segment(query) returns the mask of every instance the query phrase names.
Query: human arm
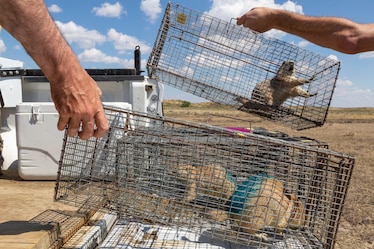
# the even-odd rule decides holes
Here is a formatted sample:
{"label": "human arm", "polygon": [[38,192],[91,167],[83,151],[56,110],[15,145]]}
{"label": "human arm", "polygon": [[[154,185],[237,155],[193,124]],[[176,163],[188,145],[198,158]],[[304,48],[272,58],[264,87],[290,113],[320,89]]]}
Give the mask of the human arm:
{"label": "human arm", "polygon": [[0,0],[0,25],[21,43],[29,54],[41,69],[50,83],[52,98],[59,114],[59,118],[57,126],[59,130],[63,130],[68,124],[68,135],[72,136],[76,135],[82,123],[82,129],[79,133],[80,138],[87,139],[92,136],[97,137],[103,136],[109,127],[102,105],[100,98],[101,92],[96,83],[81,66],[78,59],[73,51],[64,38],[48,12],[43,0]]}
{"label": "human arm", "polygon": [[320,46],[333,49],[343,53],[352,54],[374,50],[374,24],[360,24],[344,18],[334,17],[315,17],[307,16],[283,10],[261,7],[254,8],[237,18],[237,24],[262,33],[274,28],[303,38]]}

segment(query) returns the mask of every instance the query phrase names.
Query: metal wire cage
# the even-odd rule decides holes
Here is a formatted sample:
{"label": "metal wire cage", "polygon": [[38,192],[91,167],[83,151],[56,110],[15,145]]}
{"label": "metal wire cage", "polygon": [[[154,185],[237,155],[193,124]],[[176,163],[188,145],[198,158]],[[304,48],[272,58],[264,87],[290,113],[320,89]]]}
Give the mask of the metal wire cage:
{"label": "metal wire cage", "polygon": [[[167,7],[151,54],[147,64],[148,75],[152,78],[161,80],[166,84],[211,101],[232,106],[243,111],[256,114],[298,130],[306,129],[323,125],[327,115],[341,63],[329,57],[325,57],[280,40],[270,38],[237,25],[184,7],[177,4],[169,3]],[[293,79],[287,78],[280,75],[289,75]],[[286,70],[284,65],[288,65]]]}
{"label": "metal wire cage", "polygon": [[286,248],[333,248],[340,218],[355,159],[347,155],[329,150],[321,146],[310,146],[301,142],[292,142],[250,133],[243,133],[223,128],[144,114],[106,106],[105,110],[111,127],[105,138],[81,140],[77,137],[65,136],[56,185],[55,200],[79,206],[83,205],[89,208],[104,208],[120,214],[130,221],[192,232],[205,237],[251,248],[265,247],[282,248],[293,243],[294,247]]}

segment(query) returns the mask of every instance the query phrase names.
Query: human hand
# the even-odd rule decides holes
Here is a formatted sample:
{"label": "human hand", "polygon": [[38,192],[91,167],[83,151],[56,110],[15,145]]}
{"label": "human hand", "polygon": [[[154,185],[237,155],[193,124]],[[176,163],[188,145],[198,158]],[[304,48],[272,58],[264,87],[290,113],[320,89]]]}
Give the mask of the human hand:
{"label": "human hand", "polygon": [[240,17],[237,18],[237,25],[243,25],[243,26],[255,31],[262,33],[274,28],[274,24],[275,10],[273,9],[268,8],[264,7],[257,7],[259,8],[254,8],[250,10]]}
{"label": "human hand", "polygon": [[101,137],[105,134],[109,127],[100,98],[101,92],[96,83],[87,73],[84,69],[74,74],[68,74],[59,82],[51,82],[51,94],[57,110],[59,114],[59,118],[57,126],[58,130],[63,130],[68,126],[67,136],[74,136],[78,133],[79,137],[84,140],[93,137]]}

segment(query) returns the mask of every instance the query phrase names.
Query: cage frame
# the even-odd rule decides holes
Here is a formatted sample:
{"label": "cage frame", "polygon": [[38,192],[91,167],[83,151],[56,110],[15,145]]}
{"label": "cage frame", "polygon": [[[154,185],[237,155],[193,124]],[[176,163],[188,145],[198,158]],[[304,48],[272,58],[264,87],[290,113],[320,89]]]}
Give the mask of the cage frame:
{"label": "cage frame", "polygon": [[[147,69],[149,77],[163,82],[173,87],[211,101],[232,106],[244,112],[251,113],[282,124],[297,130],[307,129],[321,126],[325,123],[340,68],[340,62],[277,39],[256,32],[226,21],[190,9],[175,3],[169,2],[166,8],[154,46],[147,63]],[[293,60],[300,65],[301,70],[297,71],[299,75],[312,80],[306,88],[310,91],[316,91],[316,96],[303,99],[299,97],[287,99],[281,106],[271,106],[252,99],[251,94],[257,83],[268,80],[277,74],[277,70],[285,60]],[[222,34],[218,38],[213,36],[218,33]],[[220,65],[225,63],[230,65],[224,65],[219,69]],[[233,37],[241,41],[234,41]],[[249,48],[245,50],[247,44]]]}
{"label": "cage frame", "polygon": [[[302,142],[286,141],[275,138],[253,134],[245,134],[223,128],[136,112],[114,107],[104,106],[108,119],[112,121],[108,135],[103,138],[92,138],[88,140],[82,140],[77,137],[68,137],[66,131],[56,183],[54,199],[64,203],[95,208],[104,208],[111,212],[116,212],[123,215],[129,215],[124,210],[129,207],[127,202],[131,201],[142,203],[140,199],[132,199],[131,193],[126,196],[126,184],[131,184],[128,169],[135,170],[142,166],[142,158],[147,161],[151,158],[161,158],[166,166],[168,162],[184,161],[200,162],[196,152],[202,153],[204,163],[213,160],[220,155],[205,154],[201,151],[216,147],[221,153],[228,153],[221,158],[217,162],[229,160],[231,164],[248,170],[242,160],[253,160],[251,167],[257,170],[262,170],[262,164],[279,161],[279,165],[265,167],[267,172],[282,180],[285,184],[290,179],[297,182],[286,185],[289,191],[295,193],[303,199],[306,210],[305,228],[315,236],[321,236],[318,240],[322,244],[312,248],[333,248],[346,195],[354,163],[354,157],[326,149],[323,145],[311,146]],[[184,207],[188,211],[187,206],[179,201],[166,203],[163,209],[177,213],[178,207]],[[148,217],[150,210],[133,214],[136,219],[143,216],[143,223],[151,223],[156,221]],[[221,239],[237,243],[249,243],[248,246],[258,242],[253,239],[243,241],[240,237],[236,240],[229,236]],[[312,175],[307,179],[311,185],[302,186],[298,183],[300,175],[308,172]],[[255,146],[241,157],[242,144],[246,142],[246,146]],[[293,153],[299,158],[295,165],[291,165],[292,158],[286,153]],[[313,217],[321,215],[329,222],[321,224]],[[171,152],[167,148],[179,148],[178,154],[166,154]],[[166,169],[158,168],[152,168],[149,163],[149,169],[161,170],[161,174],[167,175]],[[144,128],[134,129],[136,125],[142,123],[149,126]],[[308,158],[312,154],[314,166],[308,165]],[[191,154],[180,155],[181,151],[188,151],[191,146]],[[151,174],[151,170],[143,169],[142,173]],[[217,134],[230,140],[222,139],[216,139]],[[117,162],[107,168],[103,164]],[[187,128],[180,134],[178,128]],[[291,172],[303,169],[305,167],[305,172]],[[338,179],[333,179],[331,184],[330,174]],[[191,204],[195,208],[200,209],[199,205]],[[160,199],[154,198],[155,202],[160,203]],[[125,172],[122,165],[128,165]],[[194,151],[199,146],[204,149]],[[178,222],[173,225],[183,227]],[[186,218],[192,224],[196,225],[193,221]],[[235,172],[237,180],[239,171]],[[120,132],[124,136],[119,139]],[[169,130],[171,125],[177,125]],[[157,154],[152,154],[152,148]],[[150,199],[148,206],[152,207]],[[232,170],[229,166],[225,165],[228,169]],[[100,158],[105,153],[105,158]],[[89,167],[90,173],[86,174]],[[104,171],[109,173],[99,174]],[[141,174],[134,174],[139,177]],[[292,177],[287,174],[296,176]]]}

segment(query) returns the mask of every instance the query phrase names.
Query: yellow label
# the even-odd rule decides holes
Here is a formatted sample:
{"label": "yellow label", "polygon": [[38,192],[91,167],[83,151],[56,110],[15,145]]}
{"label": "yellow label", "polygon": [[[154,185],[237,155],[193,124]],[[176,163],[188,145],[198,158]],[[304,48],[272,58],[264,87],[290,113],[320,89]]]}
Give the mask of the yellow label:
{"label": "yellow label", "polygon": [[186,24],[187,15],[183,13],[178,13],[177,18],[177,22],[181,24]]}

